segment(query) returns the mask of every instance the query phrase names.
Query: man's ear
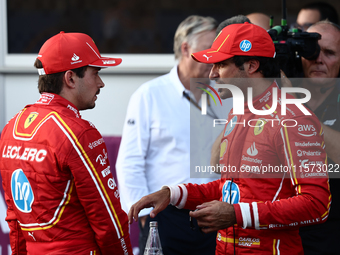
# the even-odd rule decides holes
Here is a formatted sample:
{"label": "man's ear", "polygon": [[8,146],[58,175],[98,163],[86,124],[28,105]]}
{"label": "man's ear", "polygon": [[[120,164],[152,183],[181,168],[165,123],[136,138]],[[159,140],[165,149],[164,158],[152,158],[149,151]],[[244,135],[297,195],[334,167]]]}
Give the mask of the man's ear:
{"label": "man's ear", "polygon": [[247,62],[246,63],[245,70],[247,70],[248,74],[254,74],[259,69],[260,63],[259,61],[254,59],[251,59]]}
{"label": "man's ear", "polygon": [[191,57],[190,54],[189,50],[190,46],[189,45],[187,42],[183,42],[181,45],[181,53],[182,57]]}
{"label": "man's ear", "polygon": [[75,81],[76,75],[73,71],[69,70],[65,72],[64,76],[64,80],[67,87],[71,88],[75,88]]}

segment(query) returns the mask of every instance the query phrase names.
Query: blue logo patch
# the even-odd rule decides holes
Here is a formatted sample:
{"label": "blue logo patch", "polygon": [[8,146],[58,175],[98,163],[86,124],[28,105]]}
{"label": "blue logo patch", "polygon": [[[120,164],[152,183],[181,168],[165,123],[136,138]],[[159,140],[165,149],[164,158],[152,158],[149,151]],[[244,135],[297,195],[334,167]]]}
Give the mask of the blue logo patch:
{"label": "blue logo patch", "polygon": [[32,211],[32,210],[31,206],[34,200],[34,196],[33,191],[29,182],[22,169],[18,169],[13,172],[11,179],[11,190],[13,199],[16,206],[21,212],[28,213]]}
{"label": "blue logo patch", "polygon": [[225,131],[224,136],[228,136],[233,130],[235,126],[235,124],[237,121],[237,116],[234,116],[228,124]]}
{"label": "blue logo patch", "polygon": [[244,52],[248,52],[252,47],[252,46],[251,42],[247,40],[244,40],[240,42],[240,46],[239,46],[242,51]]}
{"label": "blue logo patch", "polygon": [[[235,204],[239,203],[240,199],[240,192],[239,188],[237,184],[228,180],[225,183],[223,186],[222,191],[222,201],[225,202],[233,204]],[[231,196],[230,198],[230,194],[231,192]]]}

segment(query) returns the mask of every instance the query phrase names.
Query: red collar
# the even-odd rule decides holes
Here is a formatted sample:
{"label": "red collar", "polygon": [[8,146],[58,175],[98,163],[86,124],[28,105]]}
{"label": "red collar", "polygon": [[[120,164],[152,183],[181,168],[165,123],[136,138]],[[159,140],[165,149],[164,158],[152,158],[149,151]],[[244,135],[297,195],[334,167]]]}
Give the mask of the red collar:
{"label": "red collar", "polygon": [[69,113],[76,116],[77,118],[81,118],[79,111],[76,106],[66,99],[62,97],[59,95],[52,93],[43,93],[35,104],[45,105],[54,106],[60,106],[64,107],[69,111],[64,111],[67,113]]}

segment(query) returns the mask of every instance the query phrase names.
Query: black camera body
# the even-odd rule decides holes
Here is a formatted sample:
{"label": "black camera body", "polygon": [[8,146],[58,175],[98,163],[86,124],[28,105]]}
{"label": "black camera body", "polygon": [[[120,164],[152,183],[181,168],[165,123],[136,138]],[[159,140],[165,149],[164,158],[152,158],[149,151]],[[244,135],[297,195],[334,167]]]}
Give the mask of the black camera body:
{"label": "black camera body", "polygon": [[303,32],[299,29],[294,29],[290,30],[286,24],[282,26],[276,26],[269,30],[268,32],[274,42],[276,53],[275,57],[278,61],[281,70],[283,70],[287,77],[302,77],[303,73],[302,70],[301,57],[311,60],[316,59],[320,52],[320,48],[318,44],[318,40],[321,39],[321,35],[317,33],[313,33]]}

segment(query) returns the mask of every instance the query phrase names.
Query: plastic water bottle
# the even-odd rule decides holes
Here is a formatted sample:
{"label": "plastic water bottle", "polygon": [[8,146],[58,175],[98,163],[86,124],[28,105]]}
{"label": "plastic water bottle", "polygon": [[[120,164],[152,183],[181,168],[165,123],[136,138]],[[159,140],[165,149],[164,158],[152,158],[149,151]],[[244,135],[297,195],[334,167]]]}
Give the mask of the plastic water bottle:
{"label": "plastic water bottle", "polygon": [[144,255],[163,255],[160,239],[158,229],[158,225],[157,221],[154,221],[150,222],[150,227],[147,241],[146,246],[144,251]]}

